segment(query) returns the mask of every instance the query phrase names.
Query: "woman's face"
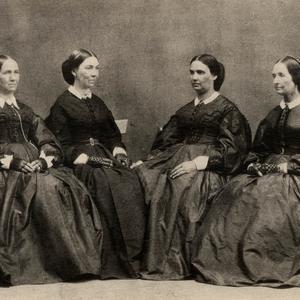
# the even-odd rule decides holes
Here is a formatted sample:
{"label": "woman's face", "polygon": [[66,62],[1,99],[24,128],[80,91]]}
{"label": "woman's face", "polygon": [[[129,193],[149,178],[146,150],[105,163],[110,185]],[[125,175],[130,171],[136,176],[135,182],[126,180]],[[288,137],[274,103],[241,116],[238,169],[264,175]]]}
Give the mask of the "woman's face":
{"label": "woman's face", "polygon": [[291,76],[285,64],[280,62],[276,64],[275,64],[272,72],[274,89],[278,94],[283,96],[288,95],[294,94],[297,88],[294,82],[293,81]]}
{"label": "woman's face", "polygon": [[6,59],[8,60],[5,60],[1,68],[0,73],[0,92],[4,94],[10,94],[15,92],[17,88],[20,76],[17,62],[11,59]]}
{"label": "woman's face", "polygon": [[72,72],[75,77],[76,82],[82,89],[86,89],[91,88],[95,85],[96,81],[99,76],[99,62],[97,58],[95,57],[88,57],[82,62],[78,68],[73,71]]}
{"label": "woman's face", "polygon": [[195,61],[191,63],[190,68],[191,84],[195,91],[199,94],[204,94],[211,90],[214,90],[214,80],[218,77],[216,76],[211,74],[211,73],[208,67],[203,63],[199,61]]}

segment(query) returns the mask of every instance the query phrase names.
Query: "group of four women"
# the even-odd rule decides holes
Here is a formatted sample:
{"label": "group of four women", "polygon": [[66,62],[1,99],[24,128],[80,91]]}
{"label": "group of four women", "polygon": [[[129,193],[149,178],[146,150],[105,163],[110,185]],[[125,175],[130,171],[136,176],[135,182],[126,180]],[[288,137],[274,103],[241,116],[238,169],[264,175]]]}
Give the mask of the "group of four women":
{"label": "group of four women", "polygon": [[224,66],[214,57],[207,54],[193,57],[190,63],[190,74],[192,86],[196,93],[196,98],[178,110],[157,135],[147,159],[130,165],[125,146],[111,112],[103,101],[90,91],[99,76],[99,62],[95,53],[82,49],[74,51],[62,65],[62,73],[69,87],[55,102],[45,122],[28,107],[14,97],[20,77],[17,61],[7,55],[0,55],[0,272],[1,284],[43,283],[77,279],[93,276],[103,279],[114,278],[174,279],[195,278],[199,281],[224,285],[265,285],[269,286],[300,285],[300,176],[300,62],[290,55],[276,63],[273,68],[274,88],[283,98],[279,106],[272,110],[260,124],[251,148],[251,134],[247,120],[233,103],[219,93],[225,74]]}

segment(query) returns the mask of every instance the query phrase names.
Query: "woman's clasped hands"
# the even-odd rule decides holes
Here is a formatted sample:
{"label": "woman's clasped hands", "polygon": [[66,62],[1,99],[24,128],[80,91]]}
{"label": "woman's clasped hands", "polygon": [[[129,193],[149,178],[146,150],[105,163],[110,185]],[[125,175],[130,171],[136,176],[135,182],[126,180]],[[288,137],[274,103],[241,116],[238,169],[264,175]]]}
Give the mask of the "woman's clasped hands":
{"label": "woman's clasped hands", "polygon": [[17,158],[13,158],[10,164],[10,169],[12,170],[21,172],[26,173],[41,172],[45,172],[48,168],[48,166],[46,160],[42,158],[40,158],[31,162],[29,162],[25,160]]}

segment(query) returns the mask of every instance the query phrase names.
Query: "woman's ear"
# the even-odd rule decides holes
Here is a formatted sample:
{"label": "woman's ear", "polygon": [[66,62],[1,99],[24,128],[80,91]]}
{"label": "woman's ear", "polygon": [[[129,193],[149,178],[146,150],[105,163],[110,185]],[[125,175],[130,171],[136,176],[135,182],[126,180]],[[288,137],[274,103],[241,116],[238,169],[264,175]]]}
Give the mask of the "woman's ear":
{"label": "woman's ear", "polygon": [[[212,79],[215,81],[216,80],[218,76],[216,75],[215,75],[211,77],[213,78]],[[75,76],[75,75],[74,74],[74,76]]]}
{"label": "woman's ear", "polygon": [[74,77],[76,77],[76,73],[73,69],[71,72]]}

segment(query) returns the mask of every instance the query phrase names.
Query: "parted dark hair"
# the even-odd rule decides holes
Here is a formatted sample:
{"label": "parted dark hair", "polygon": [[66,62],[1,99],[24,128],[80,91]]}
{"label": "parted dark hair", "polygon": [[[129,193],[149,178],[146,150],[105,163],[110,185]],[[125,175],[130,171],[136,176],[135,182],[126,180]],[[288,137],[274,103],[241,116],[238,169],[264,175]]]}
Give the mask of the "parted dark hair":
{"label": "parted dark hair", "polygon": [[279,63],[283,63],[287,68],[287,69],[291,76],[293,81],[297,87],[297,88],[300,93],[300,60],[292,56],[289,55],[277,61],[276,64]]}
{"label": "parted dark hair", "polygon": [[2,66],[6,60],[11,59],[13,59],[11,57],[3,54],[0,54],[0,71],[2,68]]}
{"label": "parted dark hair", "polygon": [[86,59],[90,57],[95,57],[98,59],[94,52],[83,49],[77,49],[79,50],[74,50],[71,54],[62,64],[62,72],[64,79],[68,84],[73,85],[75,80],[75,78],[71,71],[73,71],[80,66],[82,62]]}
{"label": "parted dark hair", "polygon": [[224,81],[225,77],[225,70],[224,65],[220,62],[213,56],[209,54],[203,54],[199,56],[195,56],[191,59],[190,64],[191,64],[195,61],[199,61],[206,65],[209,69],[212,75],[218,76],[217,77],[214,82],[214,90],[219,91]]}

